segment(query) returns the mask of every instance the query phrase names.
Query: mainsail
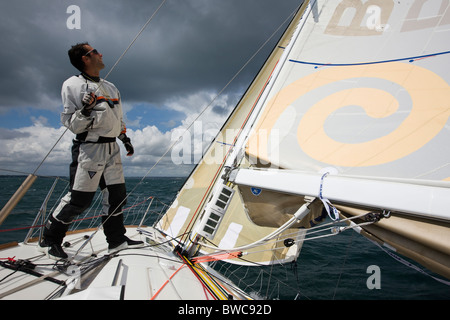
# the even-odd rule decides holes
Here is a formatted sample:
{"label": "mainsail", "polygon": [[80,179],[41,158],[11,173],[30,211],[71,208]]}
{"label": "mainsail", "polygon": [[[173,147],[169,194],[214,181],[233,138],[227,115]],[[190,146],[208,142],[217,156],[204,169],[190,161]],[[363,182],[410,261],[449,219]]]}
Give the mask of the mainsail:
{"label": "mainsail", "polygon": [[310,203],[308,212],[270,243],[262,242],[259,252],[248,256],[249,260],[264,263],[293,260],[297,256],[305,229],[321,221],[324,207],[333,219],[352,217],[375,217],[375,222],[357,229],[366,236],[422,264],[431,270],[450,278],[450,165],[450,125],[450,54],[448,43],[450,36],[450,1],[426,1],[352,0],[332,1],[305,1],[272,54],[187,182],[159,226],[167,234],[193,241],[209,209],[208,203],[227,187],[232,191],[232,198],[226,205],[226,212],[217,220],[221,225],[212,231],[208,240],[220,249],[239,248],[263,239],[298,214],[303,205]]}

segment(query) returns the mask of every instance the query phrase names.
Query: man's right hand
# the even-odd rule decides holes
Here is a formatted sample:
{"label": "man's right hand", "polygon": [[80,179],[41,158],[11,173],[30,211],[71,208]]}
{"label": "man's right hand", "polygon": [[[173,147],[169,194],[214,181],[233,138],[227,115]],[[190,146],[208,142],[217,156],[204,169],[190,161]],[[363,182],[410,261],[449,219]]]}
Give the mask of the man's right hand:
{"label": "man's right hand", "polygon": [[97,99],[96,95],[92,92],[86,92],[83,97],[82,100],[83,108],[81,111],[82,114],[88,117],[91,113],[93,108],[95,107]]}

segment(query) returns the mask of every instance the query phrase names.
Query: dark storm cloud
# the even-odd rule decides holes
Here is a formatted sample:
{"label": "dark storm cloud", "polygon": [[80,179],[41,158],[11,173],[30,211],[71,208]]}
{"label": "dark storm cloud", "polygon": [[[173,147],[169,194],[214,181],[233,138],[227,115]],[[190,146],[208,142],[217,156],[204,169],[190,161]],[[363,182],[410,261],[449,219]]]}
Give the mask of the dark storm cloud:
{"label": "dark storm cloud", "polygon": [[[178,137],[178,133],[194,120],[202,108],[209,104],[209,109],[199,123],[206,132],[220,128],[225,118],[252,80],[275,44],[280,32],[243,71],[220,97],[215,96],[267,39],[298,6],[301,1],[297,0],[168,0],[108,78],[118,87],[122,96],[129,135],[136,149],[134,157],[124,159],[126,175],[143,176]],[[63,135],[64,129],[59,122],[61,107],[60,89],[63,81],[78,72],[69,62],[67,51],[75,43],[87,41],[104,55],[105,71],[100,75],[104,77],[163,0],[16,0],[0,2],[0,32],[2,43],[0,54],[0,118],[7,128],[0,127],[0,168],[12,168],[17,172],[33,172],[58,138],[63,137],[40,170],[40,174],[65,175],[70,158],[71,134]],[[81,14],[80,29],[68,29],[66,23],[71,14],[66,12],[70,5],[79,6]],[[184,168],[165,158],[161,170],[170,175],[181,174]],[[201,148],[196,148],[191,154],[201,155]],[[15,124],[8,128],[9,121]]]}
{"label": "dark storm cloud", "polygon": [[[299,0],[168,0],[136,42],[109,77],[119,88],[124,98],[133,103],[143,102],[158,105],[169,99],[204,90],[218,92],[283,21],[299,4]],[[68,62],[67,51],[76,42],[88,41],[103,53],[106,66],[104,74],[109,70],[161,2],[144,0],[115,0],[73,1],[47,0],[37,1],[28,0],[6,1],[0,5],[0,31],[3,42],[0,58],[2,74],[0,81],[0,109],[15,107],[34,107],[60,111],[60,90],[63,80],[78,72]],[[272,41],[263,54],[254,61],[233,86],[238,89],[248,84],[276,42]],[[81,30],[71,30],[66,27],[66,22],[70,15],[66,11],[69,5],[78,5],[81,10]]]}

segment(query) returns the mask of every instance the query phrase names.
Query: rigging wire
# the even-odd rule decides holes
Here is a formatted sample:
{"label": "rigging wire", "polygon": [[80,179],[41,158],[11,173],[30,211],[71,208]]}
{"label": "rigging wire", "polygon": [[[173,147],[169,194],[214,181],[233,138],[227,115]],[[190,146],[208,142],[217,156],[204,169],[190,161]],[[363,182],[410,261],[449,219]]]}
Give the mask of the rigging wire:
{"label": "rigging wire", "polygon": [[346,251],[344,258],[344,259],[340,268],[339,276],[338,277],[334,291],[332,300],[335,300],[336,295],[338,288],[339,287],[341,278],[344,271],[344,269],[347,259],[349,255],[349,251],[351,246],[353,242],[354,234],[356,233],[352,233],[351,237],[347,246]]}
{"label": "rigging wire", "polygon": [[157,164],[166,156],[168,152],[172,150],[174,146],[178,143],[185,133],[189,131],[194,124],[212,105],[222,94],[237,77],[247,66],[259,53],[267,44],[279,31],[286,22],[289,21],[296,11],[291,13],[267,39],[253,54],[244,64],[232,77],[226,84],[199,113],[179,136],[169,147],[165,152],[148,171],[143,178],[147,177]]}
{"label": "rigging wire", "polygon": [[[288,16],[278,27],[267,39],[244,64],[233,76],[227,83],[199,113],[178,137],[178,138],[173,141],[167,149],[158,159],[148,170],[132,190],[128,194],[124,201],[140,186],[147,177],[153,170],[166,156],[192,127],[198,119],[202,117],[203,115],[221,95],[237,77],[245,68],[259,53],[267,44],[292,17],[297,12],[301,5],[288,15]],[[185,233],[189,232],[187,229]]]}
{"label": "rigging wire", "polygon": [[114,70],[117,65],[125,55],[128,51],[131,48],[138,38],[146,28],[151,21],[152,21],[154,17],[159,11],[167,0],[163,0],[159,6],[154,12],[134,38],[126,49],[122,54],[117,60],[116,62],[104,78],[105,80],[109,75],[113,70]]}
{"label": "rigging wire", "polygon": [[[219,172],[221,171],[226,160],[229,156],[229,154],[232,149],[230,148],[226,154],[225,157],[219,167],[212,179],[204,194],[202,199],[198,203],[197,209],[192,216],[188,225],[186,228],[186,231],[192,231],[194,227],[193,222],[198,218],[199,210],[204,205],[204,201],[207,196],[211,191],[211,189],[214,185],[217,180]],[[266,41],[245,64],[225,87],[225,88],[221,90],[219,94],[221,94],[225,89],[236,77],[245,67],[259,52],[275,35],[282,27],[287,22],[293,18],[300,9],[303,4],[302,2],[293,12],[291,12],[288,16],[279,26]],[[242,130],[247,123],[250,116],[253,111],[252,107],[247,117],[242,124],[242,125],[238,134],[233,138],[236,142]],[[270,75],[260,94],[261,95],[265,89],[267,84],[272,76]],[[194,121],[195,122],[198,117],[213,103],[211,102]],[[259,95],[253,106],[254,108],[260,97]],[[217,97],[212,100],[214,101]],[[211,143],[212,145],[214,138]]]}

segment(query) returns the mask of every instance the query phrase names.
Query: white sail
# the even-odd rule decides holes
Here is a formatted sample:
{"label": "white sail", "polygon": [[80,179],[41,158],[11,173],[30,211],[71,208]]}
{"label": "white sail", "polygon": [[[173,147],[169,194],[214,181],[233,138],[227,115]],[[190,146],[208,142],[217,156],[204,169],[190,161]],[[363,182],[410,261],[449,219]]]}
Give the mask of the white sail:
{"label": "white sail", "polygon": [[[243,170],[237,174],[237,183],[286,193],[311,195],[326,198],[337,206],[343,215],[357,215],[369,211],[390,212],[390,218],[363,228],[371,237],[412,258],[440,274],[450,277],[450,214],[447,209],[450,202],[449,130],[450,102],[450,53],[448,45],[450,17],[449,2],[427,1],[397,2],[391,1],[319,1],[311,1],[312,9],[288,57],[288,61],[273,86],[246,147],[246,155],[258,167],[265,162],[282,169],[278,173],[259,170],[251,172]],[[302,188],[312,173],[316,182],[309,185],[309,192]],[[261,132],[268,132],[267,144],[260,141]],[[268,180],[258,185],[257,180],[270,173]],[[295,171],[306,173],[299,177]],[[294,183],[287,188],[289,179]],[[282,177],[291,173],[291,178]]]}
{"label": "white sail", "polygon": [[[255,124],[244,131],[237,140],[225,141],[235,147],[227,165],[235,165],[232,182],[239,186],[231,204],[221,223],[221,228],[234,226],[235,246],[257,240],[289,220],[304,202],[304,196],[317,197],[311,211],[315,214],[292,226],[299,227],[314,223],[314,218],[320,217],[320,204],[339,209],[342,216],[358,215],[364,212],[385,212],[385,218],[364,228],[370,237],[384,243],[446,277],[450,277],[449,214],[445,208],[449,205],[450,156],[448,119],[450,115],[450,50],[448,46],[450,17],[449,3],[445,1],[414,1],[410,2],[346,0],[340,1],[317,1],[306,3],[283,39],[290,41],[270,80],[258,100],[251,116],[257,118]],[[179,222],[174,216],[194,211],[200,216],[213,190],[213,184],[204,185],[201,200],[183,201],[184,195],[199,188],[198,174],[206,168],[201,164],[191,177],[192,189],[184,188],[162,228],[167,231]],[[244,233],[227,219],[237,219],[250,220],[261,227],[255,230],[256,238],[236,240]],[[316,183],[309,186],[307,193],[300,187],[303,178],[311,174],[315,175]],[[250,89],[260,92],[266,77],[256,81]],[[214,181],[220,180],[222,172],[220,166],[214,168]],[[331,181],[335,181],[335,194],[329,199]],[[274,64],[270,59],[262,71],[272,70]],[[220,247],[220,233],[216,232],[213,242]],[[245,108],[245,100],[237,108]],[[294,182],[288,186],[289,179]]]}

